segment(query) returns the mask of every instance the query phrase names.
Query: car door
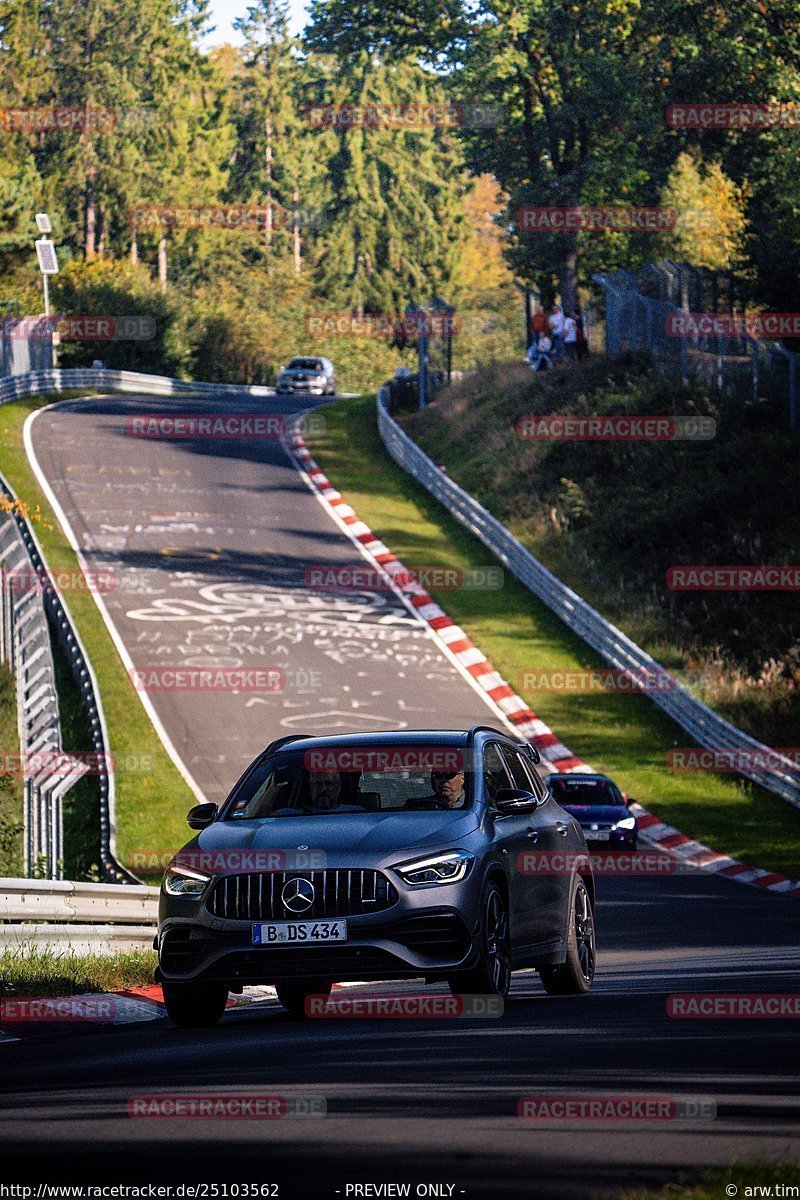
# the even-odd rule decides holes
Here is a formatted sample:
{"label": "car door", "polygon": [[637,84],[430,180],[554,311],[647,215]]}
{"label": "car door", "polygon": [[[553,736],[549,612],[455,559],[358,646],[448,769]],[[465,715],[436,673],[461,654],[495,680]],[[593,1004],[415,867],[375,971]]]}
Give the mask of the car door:
{"label": "car door", "polygon": [[[510,897],[510,913],[513,948],[528,944],[535,939],[531,924],[534,910],[530,881],[517,869],[530,845],[529,839],[532,826],[528,813],[500,814],[496,808],[495,797],[500,788],[513,788],[519,786],[511,775],[499,743],[487,742],[483,754],[483,782],[492,822],[494,841],[501,854],[508,873]],[[527,780],[523,785],[526,791],[531,789]]]}
{"label": "car door", "polygon": [[520,752],[507,745],[502,747],[502,753],[515,786],[532,791],[540,802],[535,811],[526,814],[525,854],[519,865],[521,889],[524,893],[522,904],[527,913],[525,924],[532,943],[544,943],[563,936],[569,893],[573,845],[569,818],[555,802],[533,767]]}

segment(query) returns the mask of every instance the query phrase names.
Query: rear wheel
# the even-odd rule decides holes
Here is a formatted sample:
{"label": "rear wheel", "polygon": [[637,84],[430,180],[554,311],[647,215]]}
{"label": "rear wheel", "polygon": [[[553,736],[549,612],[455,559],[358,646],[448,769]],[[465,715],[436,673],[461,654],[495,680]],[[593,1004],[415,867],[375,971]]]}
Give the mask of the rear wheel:
{"label": "rear wheel", "polygon": [[284,1007],[295,1016],[306,1016],[306,1001],[310,996],[321,997],[327,1000],[331,992],[332,984],[331,980],[315,979],[307,979],[300,981],[282,981],[276,985],[277,998]]}
{"label": "rear wheel", "polygon": [[484,891],[482,900],[481,941],[479,962],[474,969],[449,976],[448,983],[452,994],[485,994],[499,996],[505,1000],[510,992],[511,969],[510,932],[508,906],[502,893],[495,883],[489,882]]}
{"label": "rear wheel", "polygon": [[539,967],[540,978],[549,995],[573,995],[584,994],[590,990],[594,978],[596,950],[595,943],[594,912],[588,890],[583,880],[577,879],[573,889],[569,926],[567,955],[564,963],[556,966]]}
{"label": "rear wheel", "polygon": [[228,997],[228,990],[224,984],[210,983],[190,983],[163,981],[162,987],[166,1011],[172,1023],[181,1028],[197,1028],[212,1027],[218,1023],[225,1010]]}

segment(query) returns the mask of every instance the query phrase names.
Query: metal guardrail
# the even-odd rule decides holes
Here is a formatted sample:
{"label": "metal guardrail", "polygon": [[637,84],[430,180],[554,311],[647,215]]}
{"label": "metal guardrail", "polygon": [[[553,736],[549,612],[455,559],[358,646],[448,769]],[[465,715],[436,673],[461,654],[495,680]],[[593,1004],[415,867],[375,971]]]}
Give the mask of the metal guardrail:
{"label": "metal guardrail", "polygon": [[46,881],[31,879],[0,878],[0,922],[39,921],[67,923],[73,922],[153,926],[157,920],[159,888],[142,885],[116,885],[56,880]]}
{"label": "metal guardrail", "polygon": [[15,950],[26,954],[32,949],[51,949],[72,954],[102,953],[151,949],[157,922],[159,889],[154,887],[6,878],[0,878],[0,950]]}
{"label": "metal guardrail", "polygon": [[32,372],[0,378],[0,405],[24,396],[56,391],[90,388],[111,388],[122,391],[143,392],[159,395],[174,395],[200,393],[263,396],[274,395],[274,389],[266,386],[205,383],[184,381],[161,376],[99,368],[67,368]]}
{"label": "metal guardrail", "polygon": [[[3,608],[9,619],[4,644],[15,664],[21,746],[24,765],[42,766],[31,775],[26,768],[26,833],[25,870],[28,875],[43,869],[47,878],[59,878],[63,867],[62,799],[77,780],[88,771],[85,762],[73,757],[74,770],[69,770],[70,756],[63,752],[54,671],[48,625],[58,639],[68,663],[89,722],[91,763],[98,775],[100,795],[100,864],[104,877],[112,883],[136,883],[136,877],[117,862],[114,851],[115,778],[106,725],[97,681],[64,599],[48,570],[34,532],[21,516],[6,514],[2,527],[3,536],[16,542],[18,552],[6,560],[3,581]],[[24,590],[14,587],[14,571],[21,571],[28,585]],[[17,498],[0,474],[0,489],[11,499]],[[38,632],[35,641],[24,625],[28,620]],[[21,641],[14,641],[15,631],[25,633]],[[47,720],[48,735],[42,731]],[[41,673],[46,662],[47,676]]]}
{"label": "metal guardrail", "polygon": [[737,772],[800,808],[800,770],[790,759],[744,733],[696,698],[661,665],[557,578],[518,541],[497,519],[434,464],[392,418],[388,408],[388,388],[380,389],[377,400],[378,429],[388,452],[398,465],[424,486],[457,520],[479,538],[523,585],[545,603],[568,627],[597,652],[606,664],[630,673],[633,679],[645,677],[671,678],[670,686],[642,693],[668,715],[699,746],[717,751],[731,751],[754,760],[758,765],[750,766],[740,761]]}
{"label": "metal guardrail", "polygon": [[[63,752],[55,671],[41,581],[30,550],[24,520],[7,511],[0,516],[0,561],[2,565],[2,659],[13,668],[16,684],[20,749],[19,770],[24,779],[24,869],[27,875],[42,873],[52,880],[60,877],[63,864],[62,798],[86,771],[84,764]],[[0,475],[0,488],[9,501],[15,498]]]}
{"label": "metal guardrail", "polygon": [[[7,569],[23,567],[33,577],[50,580],[46,588],[34,588],[29,596],[11,597],[7,587],[3,587],[3,636],[4,658],[14,661],[18,682],[21,744],[24,756],[48,751],[55,757],[61,753],[61,740],[54,672],[46,623],[41,614],[45,612],[68,660],[91,726],[92,760],[98,770],[100,786],[100,864],[104,878],[110,882],[136,884],[137,877],[123,867],[115,858],[115,780],[104,714],[95,675],[64,600],[48,574],[36,537],[23,519],[8,514],[2,525],[1,558],[15,539],[18,547]],[[273,395],[274,389],[264,386],[197,383],[160,376],[102,368],[41,370],[0,378],[0,406],[22,397],[54,391],[106,388],[159,395],[220,394],[259,396]],[[43,869],[48,879],[60,876],[63,858],[62,799],[86,769],[75,759],[75,771],[64,775],[64,755],[58,768],[26,779],[26,806],[25,869],[28,874]],[[18,661],[14,631],[30,620],[38,631],[35,640],[26,629],[23,658]],[[14,494],[0,475],[0,486],[11,499]],[[45,656],[49,662],[45,675],[41,674]]]}

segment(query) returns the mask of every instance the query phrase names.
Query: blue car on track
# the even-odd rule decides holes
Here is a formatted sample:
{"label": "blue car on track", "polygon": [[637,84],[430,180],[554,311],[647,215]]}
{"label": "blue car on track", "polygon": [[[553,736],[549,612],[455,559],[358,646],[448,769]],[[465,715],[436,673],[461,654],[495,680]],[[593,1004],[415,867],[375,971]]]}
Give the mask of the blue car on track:
{"label": "blue car on track", "polygon": [[546,780],[547,787],[559,805],[579,822],[584,833],[587,844],[596,843],[618,848],[635,849],[638,841],[637,819],[629,810],[633,800],[625,796],[609,777],[603,775],[575,772],[576,773],[551,774]]}

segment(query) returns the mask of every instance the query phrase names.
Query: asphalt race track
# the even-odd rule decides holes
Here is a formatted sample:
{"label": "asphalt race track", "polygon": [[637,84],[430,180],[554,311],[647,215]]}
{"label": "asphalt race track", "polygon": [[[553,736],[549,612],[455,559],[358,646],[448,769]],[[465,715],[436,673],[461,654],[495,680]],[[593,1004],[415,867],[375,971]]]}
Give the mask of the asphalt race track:
{"label": "asphalt race track", "polygon": [[[115,397],[110,400],[63,403],[38,415],[33,425],[34,450],[91,568],[113,571],[114,584],[102,598],[137,670],[182,668],[240,668],[279,673],[280,691],[149,691],[150,700],[203,797],[220,803],[251,758],[273,738],[289,733],[460,726],[498,720],[480,696],[454,669],[427,629],[390,591],[332,591],[307,588],[306,573],[319,566],[367,567],[364,559],[332,521],[288,459],[277,438],[149,440],[127,434],[127,420],[136,414],[219,412],[213,401]],[[225,412],[295,411],[309,401],[226,399]]]}
{"label": "asphalt race track", "polygon": [[[798,901],[708,874],[598,879],[599,972],[588,998],[548,999],[533,972],[519,975],[502,1019],[295,1020],[272,999],[229,1011],[214,1031],[178,1032],[165,1020],[80,1032],[57,1027],[21,1041],[0,1043],[0,1180],[38,1183],[278,1183],[280,1198],[392,1195],[391,1191],[352,1191],[353,1184],[411,1184],[410,1195],[576,1197],[665,1182],[681,1170],[739,1159],[797,1157],[800,1110],[797,1088],[800,1039],[793,1019],[677,1019],[666,1014],[670,993],[798,993]],[[114,568],[119,580],[105,602],[135,665],[226,662],[320,672],[319,683],[266,695],[157,692],[150,699],[202,793],[219,800],[246,761],[269,738],[291,730],[492,723],[490,711],[392,596],[314,594],[303,586],[308,565],[357,562],[359,556],[308,491],[276,442],[147,442],[125,436],[125,416],[144,410],[199,412],[209,402],[117,399],[65,404],[38,417],[32,431],[37,456],[91,561]],[[256,1121],[129,1117],[130,1097],[177,1092],[211,1097],[232,1092],[324,1100],[327,1116]],[[600,1097],[610,1094],[704,1101],[703,1115],[645,1123],[584,1121],[537,1124],[518,1119],[517,1104],[523,1096]],[[386,985],[362,993],[420,993],[421,985]]]}

